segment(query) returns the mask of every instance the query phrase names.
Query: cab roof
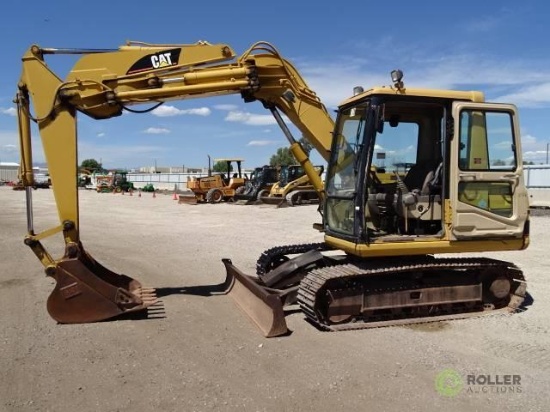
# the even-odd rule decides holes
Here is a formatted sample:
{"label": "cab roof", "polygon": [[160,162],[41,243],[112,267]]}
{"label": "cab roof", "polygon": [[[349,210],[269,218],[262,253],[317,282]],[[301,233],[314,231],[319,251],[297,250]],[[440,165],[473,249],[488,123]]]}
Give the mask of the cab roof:
{"label": "cab roof", "polygon": [[382,86],[369,89],[363,92],[349,98],[341,102],[339,106],[344,106],[355,102],[365,98],[366,97],[376,95],[392,95],[411,96],[433,98],[440,98],[452,100],[458,100],[475,102],[480,103],[485,101],[483,92],[477,91],[462,91],[442,89],[407,88],[398,89],[391,86]]}

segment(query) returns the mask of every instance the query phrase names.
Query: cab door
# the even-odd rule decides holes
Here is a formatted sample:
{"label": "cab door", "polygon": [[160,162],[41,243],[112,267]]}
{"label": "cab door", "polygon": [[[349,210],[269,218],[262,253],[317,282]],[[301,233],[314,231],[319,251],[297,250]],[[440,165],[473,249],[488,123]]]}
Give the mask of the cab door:
{"label": "cab door", "polygon": [[452,237],[457,239],[500,238],[504,237],[521,238],[528,213],[528,197],[523,178],[521,143],[516,106],[506,104],[454,102],[453,106],[454,132],[451,144],[450,195],[452,213]]}

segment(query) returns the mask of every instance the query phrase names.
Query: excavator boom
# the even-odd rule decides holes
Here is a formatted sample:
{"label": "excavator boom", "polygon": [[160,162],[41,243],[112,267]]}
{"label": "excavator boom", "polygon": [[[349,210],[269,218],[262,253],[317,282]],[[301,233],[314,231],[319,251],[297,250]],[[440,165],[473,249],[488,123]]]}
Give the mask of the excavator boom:
{"label": "excavator boom", "polygon": [[[272,113],[289,141],[291,151],[311,178],[311,182],[322,198],[324,185],[305,152],[292,135],[280,113],[285,114],[328,162],[333,126],[332,119],[316,94],[310,89],[290,62],[282,58],[273,46],[265,42],[257,42],[238,58],[230,46],[201,41],[195,44],[161,45],[131,42],[117,49],[103,50],[75,50],[44,48],[34,45],[25,54],[22,60],[22,72],[16,97],[21,145],[21,180],[27,189],[28,233],[25,240],[45,267],[46,273],[58,282],[48,302],[50,316],[63,323],[77,323],[103,320],[131,311],[142,310],[156,303],[154,292],[128,276],[116,274],[103,267],[86,252],[80,240],[77,176],[77,111],[98,120],[120,116],[124,111],[139,112],[133,106],[145,103],[154,104],[141,112],[149,111],[169,100],[195,98],[239,93],[246,102],[259,101]],[[31,121],[36,122],[41,137],[52,183],[60,224],[41,233],[35,233],[32,212],[32,194],[30,190],[33,184],[31,137]],[[81,55],[65,80],[60,79],[46,64],[45,56],[67,53]],[[40,240],[60,232],[64,233],[65,255],[56,259],[48,253]]]}

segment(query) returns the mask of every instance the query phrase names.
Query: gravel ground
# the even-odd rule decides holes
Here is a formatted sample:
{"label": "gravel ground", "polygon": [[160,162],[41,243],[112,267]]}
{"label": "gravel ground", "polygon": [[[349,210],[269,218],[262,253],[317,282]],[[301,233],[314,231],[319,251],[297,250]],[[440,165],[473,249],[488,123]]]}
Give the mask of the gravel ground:
{"label": "gravel ground", "polygon": [[[80,325],[57,325],[47,314],[45,303],[54,281],[45,277],[41,265],[22,241],[26,230],[23,193],[0,187],[0,255],[1,259],[0,288],[1,313],[0,324],[0,410],[13,411],[323,411],[343,410],[416,411],[546,411],[550,403],[549,262],[545,245],[550,229],[549,213],[535,212],[532,221],[532,242],[527,251],[483,254],[517,263],[524,271],[528,282],[529,298],[523,312],[512,315],[498,315],[405,327],[394,327],[336,333],[321,332],[305,322],[300,312],[290,314],[286,320],[293,333],[287,337],[264,339],[228,297],[208,294],[208,285],[220,284],[226,278],[221,258],[228,257],[245,272],[253,274],[256,259],[264,249],[281,244],[322,241],[322,236],[310,227],[319,220],[315,205],[282,209],[261,206],[213,205],[180,205],[169,195],[128,196],[81,192],[81,215],[82,241],[90,254],[111,269],[134,277],[145,285],[158,288],[166,314],[155,319],[122,320]],[[34,194],[36,230],[42,230],[57,225],[52,191],[38,189]],[[463,389],[454,396],[443,396],[435,390],[435,377],[445,369],[454,369],[463,381]],[[466,375],[520,375],[520,385],[468,385]],[[53,254],[62,253],[61,235],[44,242]]]}

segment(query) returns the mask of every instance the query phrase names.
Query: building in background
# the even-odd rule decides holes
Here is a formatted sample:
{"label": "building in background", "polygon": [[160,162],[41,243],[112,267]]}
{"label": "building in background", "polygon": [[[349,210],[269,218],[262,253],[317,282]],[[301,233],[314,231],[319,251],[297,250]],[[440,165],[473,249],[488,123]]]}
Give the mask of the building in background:
{"label": "building in background", "polygon": [[[18,175],[19,169],[19,164],[14,162],[0,162],[0,182],[5,183],[11,182],[16,183],[19,179]],[[35,166],[33,170],[36,182],[40,183],[47,182],[49,178],[48,170],[47,168]]]}
{"label": "building in background", "polygon": [[18,182],[18,174],[19,164],[12,162],[0,162],[0,181],[5,183],[10,182]]}

